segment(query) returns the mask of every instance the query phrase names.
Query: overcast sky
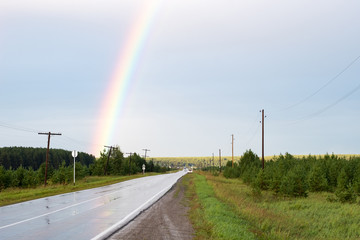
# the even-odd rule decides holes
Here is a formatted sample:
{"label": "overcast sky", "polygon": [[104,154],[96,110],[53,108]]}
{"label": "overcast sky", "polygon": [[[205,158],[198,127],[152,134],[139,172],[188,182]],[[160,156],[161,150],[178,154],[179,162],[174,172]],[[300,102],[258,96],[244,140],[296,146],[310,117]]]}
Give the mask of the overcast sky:
{"label": "overcast sky", "polygon": [[[265,156],[288,152],[292,154],[323,154],[327,153],[360,154],[360,93],[359,89],[360,77],[360,1],[340,0],[297,0],[293,1],[283,0],[162,0],[157,10],[140,54],[123,104],[117,117],[112,139],[103,145],[119,145],[122,151],[143,153],[142,149],[147,148],[151,157],[170,156],[209,156],[222,148],[223,155],[231,155],[231,133],[235,136],[234,149],[235,155],[239,155],[249,148],[261,156],[261,109],[265,109]],[[47,136],[40,136],[36,132],[58,132],[64,135],[51,137],[51,147],[90,152],[99,117],[100,108],[120,53],[123,49],[128,34],[147,0],[70,0],[0,0],[0,147],[15,146],[46,147]]]}

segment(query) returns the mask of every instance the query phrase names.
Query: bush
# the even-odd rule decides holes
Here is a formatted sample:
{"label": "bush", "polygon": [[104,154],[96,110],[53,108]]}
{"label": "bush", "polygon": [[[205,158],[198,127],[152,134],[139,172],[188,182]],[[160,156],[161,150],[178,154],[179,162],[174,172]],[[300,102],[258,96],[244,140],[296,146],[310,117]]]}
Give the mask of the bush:
{"label": "bush", "polygon": [[287,196],[298,197],[307,197],[307,192],[308,188],[305,180],[305,176],[301,169],[301,167],[297,167],[291,170],[290,170],[288,174],[282,179],[280,187],[280,193],[281,193]]}
{"label": "bush", "polygon": [[65,161],[63,161],[61,166],[56,170],[55,171],[51,179],[53,183],[57,183],[64,184],[71,183],[69,182],[73,181],[73,172],[71,167],[67,167],[64,165],[66,165]]}
{"label": "bush", "polygon": [[349,184],[346,188],[342,189],[340,189],[336,190],[335,194],[339,201],[343,203],[347,202],[348,203],[355,203],[357,198],[357,196],[351,184]]}
{"label": "bush", "polygon": [[328,187],[327,179],[322,167],[318,164],[316,164],[310,171],[308,177],[309,190],[313,192],[325,191],[329,188]]}
{"label": "bush", "polygon": [[227,167],[229,166],[225,167],[224,171],[223,172],[224,177],[229,178],[236,178],[240,177],[240,172],[239,168],[237,168]]}
{"label": "bush", "polygon": [[35,171],[30,167],[26,172],[26,173],[24,177],[22,187],[33,187],[37,186],[40,182],[36,171]]}
{"label": "bush", "polygon": [[26,170],[20,165],[20,167],[15,171],[13,171],[12,175],[12,179],[11,186],[14,187],[22,187],[23,185],[23,181],[26,174]]}
{"label": "bush", "polygon": [[0,166],[0,192],[3,189],[10,187],[12,180],[12,172],[11,170],[7,170],[2,166]]}
{"label": "bush", "polygon": [[242,177],[242,178],[245,183],[250,184],[254,182],[258,173],[261,169],[261,168],[254,166],[252,166],[248,168],[243,172]]}
{"label": "bush", "polygon": [[337,180],[337,188],[335,192],[335,194],[339,201],[343,203],[348,202],[348,203],[352,203],[356,202],[356,194],[352,185],[349,181],[348,175],[347,174],[344,168],[343,168],[340,173]]}
{"label": "bush", "polygon": [[265,173],[265,171],[261,169],[256,176],[254,183],[254,187],[255,186],[261,190],[265,190],[269,189],[269,181],[266,176]]}

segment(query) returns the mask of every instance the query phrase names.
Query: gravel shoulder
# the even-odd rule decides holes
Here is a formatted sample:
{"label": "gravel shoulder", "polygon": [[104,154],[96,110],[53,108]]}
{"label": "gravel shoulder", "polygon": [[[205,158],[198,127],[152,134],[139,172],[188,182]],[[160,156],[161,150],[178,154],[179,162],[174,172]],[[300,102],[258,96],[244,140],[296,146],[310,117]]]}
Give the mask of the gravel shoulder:
{"label": "gravel shoulder", "polygon": [[182,179],[180,179],[162,198],[117,232],[112,235],[109,240],[131,239],[163,239],[182,240],[193,239],[194,231],[192,226],[188,218],[189,207],[186,206],[185,191],[185,187],[182,183]]}

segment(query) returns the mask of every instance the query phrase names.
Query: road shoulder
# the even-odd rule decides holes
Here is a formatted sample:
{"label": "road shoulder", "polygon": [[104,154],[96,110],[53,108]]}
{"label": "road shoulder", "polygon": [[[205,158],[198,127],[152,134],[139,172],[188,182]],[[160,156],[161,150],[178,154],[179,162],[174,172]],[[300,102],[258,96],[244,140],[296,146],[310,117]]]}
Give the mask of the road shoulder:
{"label": "road shoulder", "polygon": [[189,208],[186,203],[185,198],[185,185],[182,184],[183,178],[181,178],[162,198],[142,213],[132,221],[110,237],[111,240],[130,239],[177,239],[182,240],[193,239],[194,231],[192,226],[188,218],[188,214]]}

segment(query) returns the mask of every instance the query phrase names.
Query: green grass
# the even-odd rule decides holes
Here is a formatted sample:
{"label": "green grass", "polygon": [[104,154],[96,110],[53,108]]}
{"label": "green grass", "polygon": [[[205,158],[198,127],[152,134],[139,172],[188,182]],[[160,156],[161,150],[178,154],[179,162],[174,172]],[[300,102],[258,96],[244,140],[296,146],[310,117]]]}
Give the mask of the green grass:
{"label": "green grass", "polygon": [[24,189],[22,188],[11,188],[0,191],[0,206],[3,206],[30,200],[61,194],[82,190],[99,187],[116,183],[145,176],[157,175],[157,173],[146,173],[145,175],[139,174],[128,176],[93,176],[87,177],[81,180],[76,181],[75,185],[71,184],[63,185],[57,184],[55,185],[49,184],[45,187],[43,186],[39,186],[35,188]]}
{"label": "green grass", "polygon": [[196,235],[193,239],[199,240],[208,239],[212,239],[211,236],[212,232],[211,231],[212,227],[210,223],[205,220],[204,212],[204,208],[200,205],[200,202],[198,196],[197,197],[194,181],[194,176],[196,176],[192,174],[188,174],[183,177],[182,183],[186,186],[186,190],[185,193],[187,201],[186,201],[189,205],[190,206],[189,217],[193,225],[194,230]]}
{"label": "green grass", "polygon": [[326,199],[330,193],[309,193],[308,198],[284,198],[276,197],[273,192],[268,191],[264,191],[259,195],[254,193],[251,188],[238,179],[227,179],[221,176],[215,177],[209,174],[205,175],[208,183],[214,190],[215,195],[218,200],[227,204],[241,219],[245,219],[250,224],[250,230],[256,234],[261,239],[360,239],[360,204],[344,204],[337,202],[329,202]]}
{"label": "green grass", "polygon": [[[197,220],[201,223],[195,223],[195,228],[199,239],[256,239],[254,234],[249,231],[249,224],[232,210],[232,208],[218,199],[215,195],[213,188],[208,184],[205,177],[201,175],[195,174],[193,178],[195,191],[199,205],[194,214],[199,216]],[[203,230],[202,228],[199,234],[196,225],[203,226]]]}

